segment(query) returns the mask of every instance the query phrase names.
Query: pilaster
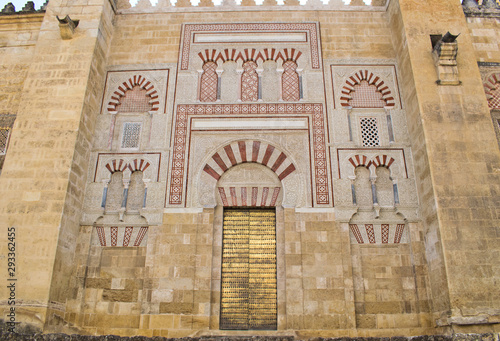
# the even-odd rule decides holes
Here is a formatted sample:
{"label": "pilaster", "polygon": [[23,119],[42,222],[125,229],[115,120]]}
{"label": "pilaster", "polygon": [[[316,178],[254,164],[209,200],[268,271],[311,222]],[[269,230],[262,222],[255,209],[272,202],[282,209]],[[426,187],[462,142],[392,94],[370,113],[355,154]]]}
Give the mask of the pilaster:
{"label": "pilaster", "polygon": [[[105,62],[112,29],[113,5],[109,0],[82,0],[76,1],[50,0],[41,27],[32,61],[25,80],[16,121],[12,132],[9,150],[0,179],[2,194],[0,198],[0,223],[2,231],[7,231],[7,227],[16,227],[16,319],[20,324],[19,328],[28,327],[34,329],[50,331],[50,324],[60,323],[64,318],[64,306],[67,298],[74,294],[67,289],[73,267],[72,263],[79,229],[79,221],[85,186],[90,148],[92,143],[95,119],[99,109],[105,77]],[[79,22],[70,39],[62,39],[57,15],[63,19],[66,15]],[[7,288],[3,285],[0,294],[6,298]],[[1,253],[6,254],[7,243],[2,243]],[[3,300],[0,310],[6,311],[8,307]]]}
{"label": "pilaster", "polygon": [[[438,326],[451,327],[456,331],[464,331],[465,325],[491,330],[493,321],[498,320],[500,289],[493,283],[498,282],[499,247],[498,220],[494,210],[498,203],[500,190],[499,173],[500,156],[487,104],[482,88],[482,84],[468,27],[459,0],[446,0],[432,3],[410,0],[391,1],[388,11],[402,80],[403,93],[417,176],[417,183],[422,216],[425,226],[426,256],[430,271],[432,309],[435,315],[434,321]],[[459,81],[446,84],[439,82],[432,54],[431,36],[449,32],[455,35],[461,33],[457,39],[458,49],[456,60]]]}

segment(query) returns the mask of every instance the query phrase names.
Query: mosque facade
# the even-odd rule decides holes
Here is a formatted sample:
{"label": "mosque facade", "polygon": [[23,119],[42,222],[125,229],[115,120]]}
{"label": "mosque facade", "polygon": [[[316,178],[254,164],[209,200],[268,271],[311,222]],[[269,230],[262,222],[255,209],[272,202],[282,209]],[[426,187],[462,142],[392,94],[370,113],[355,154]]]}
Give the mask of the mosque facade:
{"label": "mosque facade", "polygon": [[37,11],[30,2],[20,11],[7,4],[0,15],[0,212],[2,263],[5,279],[0,287],[2,319],[15,322],[18,329],[72,334],[173,337],[254,335],[312,337],[367,337],[500,332],[500,29],[500,6],[492,0],[475,1],[357,0],[259,1],[250,0],[213,2],[126,0],[51,0]]}

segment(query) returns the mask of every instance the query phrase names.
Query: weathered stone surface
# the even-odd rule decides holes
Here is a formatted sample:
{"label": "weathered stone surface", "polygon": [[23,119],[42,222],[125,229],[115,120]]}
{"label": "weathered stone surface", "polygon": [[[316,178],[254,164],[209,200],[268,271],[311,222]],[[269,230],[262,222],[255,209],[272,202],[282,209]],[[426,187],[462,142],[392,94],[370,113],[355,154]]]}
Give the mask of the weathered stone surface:
{"label": "weathered stone surface", "polygon": [[[156,336],[152,337],[140,336],[122,337],[114,335],[104,335],[96,336],[71,334],[73,335],[61,334],[21,334],[5,332],[6,331],[0,328],[0,336],[1,340],[12,341],[289,341],[300,340],[292,336],[210,336],[194,337],[168,338]],[[404,341],[484,341],[496,340],[498,334],[488,333],[481,334],[464,334],[442,335],[426,335],[410,337],[398,336],[389,338],[381,337],[348,337],[326,338],[320,337],[305,339],[309,341]]]}
{"label": "weathered stone surface", "polygon": [[[13,125],[6,156],[0,154],[0,228],[16,227],[19,338],[53,340],[69,336],[33,332],[100,335],[113,334],[140,340],[144,337],[179,339],[194,335],[217,334],[185,341],[248,340],[292,340],[278,335],[290,332],[298,339],[349,341],[345,334],[363,341],[402,341],[415,334],[413,341],[499,341],[497,336],[478,333],[498,329],[500,310],[499,274],[500,160],[494,129],[500,134],[499,115],[489,113],[499,99],[500,73],[499,22],[495,16],[465,16],[456,0],[426,2],[412,0],[370,1],[339,1],[285,1],[285,7],[266,0],[261,8],[256,1],[225,1],[220,7],[207,0],[196,6],[196,1],[140,1],[136,4],[103,0],[51,1],[46,14],[34,12],[31,2],[21,14],[8,4],[0,17],[0,128]],[[276,283],[277,331],[259,331],[259,337],[241,336],[240,332],[219,330],[222,259],[225,255],[222,228],[225,206],[241,207],[276,206]],[[436,84],[441,72],[433,67],[430,37],[449,32],[461,34],[442,67],[453,66],[453,86]],[[61,41],[55,15],[81,20],[70,40]],[[114,340],[119,336],[71,336],[70,340]],[[6,317],[8,289],[2,284],[0,312]],[[474,12],[499,14],[490,1]],[[7,243],[0,244],[0,255],[9,254]],[[452,330],[477,334],[441,335]],[[492,83],[486,99],[484,83]]]}

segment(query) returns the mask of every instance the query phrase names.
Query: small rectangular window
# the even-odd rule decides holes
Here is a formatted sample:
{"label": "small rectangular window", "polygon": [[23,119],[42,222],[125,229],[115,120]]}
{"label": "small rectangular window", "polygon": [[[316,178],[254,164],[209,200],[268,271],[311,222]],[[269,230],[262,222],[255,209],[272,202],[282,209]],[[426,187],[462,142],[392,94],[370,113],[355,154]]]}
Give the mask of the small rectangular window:
{"label": "small rectangular window", "polygon": [[130,149],[135,148],[139,148],[140,137],[141,129],[141,123],[135,122],[125,122],[123,128],[123,132],[122,139],[121,148],[125,148]]}
{"label": "small rectangular window", "polygon": [[360,120],[362,143],[363,146],[380,146],[380,140],[378,128],[378,123],[376,117],[361,117]]}

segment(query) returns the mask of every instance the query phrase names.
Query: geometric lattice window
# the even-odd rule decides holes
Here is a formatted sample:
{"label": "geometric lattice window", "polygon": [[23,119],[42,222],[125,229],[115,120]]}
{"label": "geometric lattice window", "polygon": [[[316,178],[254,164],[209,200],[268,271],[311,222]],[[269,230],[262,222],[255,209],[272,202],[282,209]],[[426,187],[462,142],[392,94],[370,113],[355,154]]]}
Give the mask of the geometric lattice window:
{"label": "geometric lattice window", "polygon": [[365,117],[360,119],[361,133],[363,146],[379,146],[380,142],[378,128],[377,119],[373,117]]}
{"label": "geometric lattice window", "polygon": [[4,155],[6,153],[7,147],[8,142],[11,128],[7,127],[0,127],[0,155]]}
{"label": "geometric lattice window", "polygon": [[139,146],[141,127],[141,123],[133,122],[126,122],[128,123],[124,123],[123,134],[121,148],[138,148]]}
{"label": "geometric lattice window", "polygon": [[354,108],[382,108],[387,104],[382,98],[382,94],[378,91],[376,86],[368,83],[367,81],[363,80],[358,84],[353,87],[354,89],[351,93],[352,98],[349,102],[349,105]]}
{"label": "geometric lattice window", "polygon": [[151,97],[146,94],[147,90],[143,89],[138,86],[134,86],[132,90],[127,90],[124,96],[120,98],[120,103],[116,107],[117,112],[149,112],[152,108],[152,104],[150,104]]}

